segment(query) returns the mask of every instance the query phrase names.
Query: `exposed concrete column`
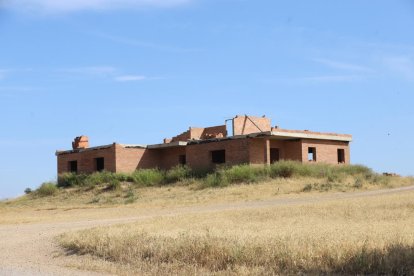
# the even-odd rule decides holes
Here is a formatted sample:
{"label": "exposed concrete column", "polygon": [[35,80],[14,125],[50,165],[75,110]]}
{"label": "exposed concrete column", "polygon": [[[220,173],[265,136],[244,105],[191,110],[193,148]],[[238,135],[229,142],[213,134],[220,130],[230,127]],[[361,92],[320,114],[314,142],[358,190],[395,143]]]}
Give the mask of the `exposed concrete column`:
{"label": "exposed concrete column", "polygon": [[271,164],[270,159],[270,141],[269,139],[265,139],[265,161],[267,165],[270,165]]}

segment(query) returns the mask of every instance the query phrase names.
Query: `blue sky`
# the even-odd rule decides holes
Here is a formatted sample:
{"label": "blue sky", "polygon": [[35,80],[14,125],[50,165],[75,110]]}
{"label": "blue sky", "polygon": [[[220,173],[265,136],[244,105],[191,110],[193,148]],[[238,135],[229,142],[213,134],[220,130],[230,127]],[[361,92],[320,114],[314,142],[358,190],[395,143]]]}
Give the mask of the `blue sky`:
{"label": "blue sky", "polygon": [[353,134],[351,161],[367,165],[380,172],[395,172],[405,175],[413,175],[414,133],[413,127],[414,111],[414,3],[409,0],[382,1],[378,0],[364,1],[184,0],[60,0],[2,0],[0,4],[0,115],[2,129],[0,133],[0,198],[20,195],[26,187],[36,188],[42,181],[56,179],[56,149],[70,149],[72,139],[80,134],[88,135],[92,146],[111,143],[157,143],[192,126],[218,125],[237,114],[268,115],[274,124],[284,128],[347,133]]}

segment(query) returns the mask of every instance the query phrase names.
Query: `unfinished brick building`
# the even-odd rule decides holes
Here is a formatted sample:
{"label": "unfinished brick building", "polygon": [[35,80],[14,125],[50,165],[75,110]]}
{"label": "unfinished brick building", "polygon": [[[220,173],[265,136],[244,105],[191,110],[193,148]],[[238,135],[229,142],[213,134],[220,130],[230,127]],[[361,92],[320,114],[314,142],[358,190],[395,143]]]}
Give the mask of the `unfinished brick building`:
{"label": "unfinished brick building", "polygon": [[302,162],[323,162],[333,164],[350,164],[350,153],[349,144],[352,139],[352,135],[281,129],[277,127],[271,127],[270,119],[265,117],[256,117],[244,115],[226,121],[231,121],[229,129],[233,135],[228,135],[227,124],[204,128],[191,127],[186,131],[170,139],[164,139],[163,144],[143,145],[129,145],[115,143],[103,146],[89,147],[88,137],[84,136],[76,137],[72,145],[73,150],[61,151],[56,151],[58,174],[67,172],[88,173],[104,170],[114,172],[130,172],[142,168],[154,168],[167,169],[184,163],[193,169],[210,170],[221,164],[231,165],[242,164],[269,164],[282,160],[294,160]]}

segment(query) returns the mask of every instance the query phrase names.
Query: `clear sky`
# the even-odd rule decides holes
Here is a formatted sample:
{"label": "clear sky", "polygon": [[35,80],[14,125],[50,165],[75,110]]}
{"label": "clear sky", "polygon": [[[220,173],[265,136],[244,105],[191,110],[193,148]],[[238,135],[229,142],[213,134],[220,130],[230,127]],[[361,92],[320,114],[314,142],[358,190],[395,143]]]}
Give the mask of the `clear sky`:
{"label": "clear sky", "polygon": [[193,126],[219,125],[236,114],[265,115],[272,118],[272,123],[284,128],[346,133],[355,135],[351,147],[351,162],[364,164],[380,172],[395,172],[405,175],[413,175],[414,137],[414,2],[410,0],[284,1],[266,0],[0,0],[0,198],[18,196],[27,187],[36,188],[41,182],[56,179],[56,149],[69,149],[74,136],[88,135],[92,146],[113,143],[158,143]]}

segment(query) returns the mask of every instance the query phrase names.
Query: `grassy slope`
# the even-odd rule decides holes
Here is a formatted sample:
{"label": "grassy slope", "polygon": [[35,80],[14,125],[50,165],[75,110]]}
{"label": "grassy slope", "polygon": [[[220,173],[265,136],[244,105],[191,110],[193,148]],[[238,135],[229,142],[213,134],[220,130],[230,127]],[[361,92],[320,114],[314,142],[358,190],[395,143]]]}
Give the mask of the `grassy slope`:
{"label": "grassy slope", "polygon": [[132,175],[103,173],[86,176],[66,175],[64,188],[54,188],[52,183],[47,183],[31,194],[10,201],[0,202],[0,224],[9,223],[19,223],[89,218],[99,217],[103,208],[107,217],[117,216],[121,214],[138,214],[147,210],[153,210],[174,207],[242,201],[261,200],[283,197],[307,196],[316,193],[332,191],[350,191],[378,189],[405,186],[414,184],[413,178],[396,177],[383,177],[362,166],[331,166],[323,164],[311,165],[292,162],[281,162],[268,169],[261,167],[239,166],[228,168],[224,168],[215,173],[196,177],[187,170],[182,168],[176,168],[166,173],[155,170],[138,171]]}
{"label": "grassy slope", "polygon": [[[327,203],[316,203],[300,206],[276,207],[251,211],[230,211],[145,220],[139,224],[95,229],[67,234],[60,238],[62,245],[73,253],[88,254],[102,260],[105,269],[120,274],[192,274],[196,273],[237,274],[320,273],[338,272],[343,273],[365,272],[370,273],[404,273],[413,268],[413,235],[411,230],[414,226],[412,193]],[[290,197],[311,197],[316,193],[327,192],[369,190],[414,185],[413,178],[379,176],[362,167],[341,167],[321,165],[304,165],[287,162],[269,170],[240,166],[228,169],[199,178],[174,172],[167,177],[156,172],[137,172],[138,176],[102,174],[92,175],[90,179],[67,188],[54,189],[48,184],[43,187],[45,194],[38,192],[10,201],[0,203],[0,223],[25,223],[45,221],[69,221],[137,216],[163,209],[171,209],[182,206],[194,206],[230,202],[251,201]],[[87,257],[81,267],[93,268],[97,261],[89,262]],[[149,184],[154,178],[162,182]],[[175,176],[177,183],[171,183]]]}

